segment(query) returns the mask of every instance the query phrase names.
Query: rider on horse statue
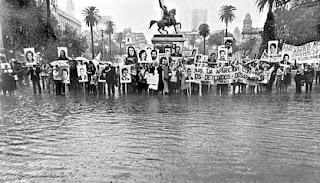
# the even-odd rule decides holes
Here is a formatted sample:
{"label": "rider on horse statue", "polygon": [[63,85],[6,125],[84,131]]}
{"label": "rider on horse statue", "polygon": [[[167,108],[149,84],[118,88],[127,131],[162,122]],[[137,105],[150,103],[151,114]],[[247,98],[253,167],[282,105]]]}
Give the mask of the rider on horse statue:
{"label": "rider on horse statue", "polygon": [[177,30],[176,25],[179,25],[181,29],[181,23],[177,22],[176,21],[175,17],[176,13],[176,11],[177,10],[173,9],[169,11],[168,11],[167,7],[163,5],[163,0],[159,0],[160,7],[163,11],[162,19],[159,21],[152,20],[150,23],[150,25],[149,29],[151,28],[153,24],[157,23],[158,27],[158,31],[162,34],[164,34],[160,31],[163,31],[167,33],[168,35],[168,31],[167,31],[163,28],[167,27],[174,26],[176,34],[178,34]]}
{"label": "rider on horse statue", "polygon": [[174,16],[171,11],[172,11],[172,10],[169,12],[166,6],[163,5],[162,0],[159,0],[160,7],[163,11],[162,20],[165,20],[167,24],[170,24],[172,18],[174,18]]}

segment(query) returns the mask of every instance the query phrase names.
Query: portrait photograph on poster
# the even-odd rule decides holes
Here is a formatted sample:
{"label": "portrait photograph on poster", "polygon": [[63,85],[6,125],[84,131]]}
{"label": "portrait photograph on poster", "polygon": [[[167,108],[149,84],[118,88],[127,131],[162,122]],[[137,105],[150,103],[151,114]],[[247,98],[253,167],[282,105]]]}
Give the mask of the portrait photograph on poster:
{"label": "portrait photograph on poster", "polygon": [[70,84],[70,78],[69,71],[69,67],[67,67],[61,66],[60,68],[62,75],[62,81],[61,82],[65,84]]}
{"label": "portrait photograph on poster", "polygon": [[24,53],[26,60],[27,63],[31,63],[35,62],[36,57],[34,56],[36,56],[35,49],[32,47],[28,48],[24,48]]}
{"label": "portrait photograph on poster", "polygon": [[203,59],[203,55],[201,54],[197,54],[194,58],[194,62],[195,64],[199,64],[202,63]]}
{"label": "portrait photograph on poster", "polygon": [[226,46],[222,46],[218,47],[218,61],[222,62],[221,61],[225,62],[229,59],[226,58],[228,58],[227,53],[227,48],[224,47]]}
{"label": "portrait photograph on poster", "polygon": [[276,40],[274,41],[268,41],[268,53],[269,57],[273,56],[277,56],[278,54],[278,43],[280,43]]}
{"label": "portrait photograph on poster", "polygon": [[120,69],[120,83],[130,83],[132,82],[131,75],[131,66],[129,65],[123,65],[119,67]]}
{"label": "portrait photograph on poster", "polygon": [[159,63],[159,50],[155,49],[152,49],[150,53],[151,57],[151,58],[152,63],[156,63],[155,62]]}
{"label": "portrait photograph on poster", "polygon": [[175,46],[175,51],[173,55],[172,53],[172,56],[177,57],[182,57],[182,54],[181,47],[178,45]]}
{"label": "portrait photograph on poster", "polygon": [[225,48],[227,49],[227,53],[229,57],[232,57],[233,49],[233,37],[225,37],[224,40]]}
{"label": "portrait photograph on poster", "polygon": [[68,48],[66,47],[57,47],[58,59],[59,60],[68,60]]}
{"label": "portrait photograph on poster", "polygon": [[288,51],[283,51],[285,52],[281,52],[281,56],[282,60],[281,59],[281,64],[285,64],[288,65],[292,64],[292,60],[291,62],[292,58],[292,52]]}
{"label": "portrait photograph on poster", "polygon": [[87,72],[86,65],[79,65],[78,64],[77,69],[79,80],[79,82],[87,82],[89,81],[88,78]]}
{"label": "portrait photograph on poster", "polygon": [[151,63],[151,60],[146,59],[148,58],[147,51],[143,49],[144,50],[140,50],[138,56],[138,63]]}
{"label": "portrait photograph on poster", "polygon": [[134,64],[138,63],[138,55],[136,50],[134,46],[128,46],[127,49],[127,54],[125,58],[125,64],[128,65]]}
{"label": "portrait photograph on poster", "polygon": [[186,76],[186,80],[185,78],[186,82],[191,82],[195,81],[195,75],[194,77],[195,73],[195,67],[192,65],[187,65],[186,68],[186,74],[185,72]]}
{"label": "portrait photograph on poster", "polygon": [[209,50],[208,53],[209,59],[208,57],[208,62],[211,63],[216,63],[217,57],[217,51],[215,50]]}

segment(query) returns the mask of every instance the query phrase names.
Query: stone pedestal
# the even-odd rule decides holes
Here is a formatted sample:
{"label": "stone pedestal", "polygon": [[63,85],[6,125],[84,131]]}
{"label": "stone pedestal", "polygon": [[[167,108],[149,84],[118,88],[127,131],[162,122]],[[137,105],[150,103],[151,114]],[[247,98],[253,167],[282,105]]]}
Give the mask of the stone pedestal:
{"label": "stone pedestal", "polygon": [[159,34],[157,35],[153,35],[155,36],[151,40],[154,46],[154,48],[158,49],[160,54],[164,54],[166,51],[170,49],[171,54],[173,49],[175,50],[178,47],[180,47],[180,51],[181,53],[184,43],[185,39],[183,35],[177,34]]}

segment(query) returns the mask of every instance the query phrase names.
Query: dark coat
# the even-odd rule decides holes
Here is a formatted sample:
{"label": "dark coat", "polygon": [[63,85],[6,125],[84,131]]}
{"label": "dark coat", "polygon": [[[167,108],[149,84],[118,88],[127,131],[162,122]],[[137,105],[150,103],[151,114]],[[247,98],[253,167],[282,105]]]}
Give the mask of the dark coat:
{"label": "dark coat", "polygon": [[40,67],[35,67],[37,68],[30,68],[29,72],[30,72],[32,82],[33,81],[39,81],[40,79],[40,74],[41,70]]}

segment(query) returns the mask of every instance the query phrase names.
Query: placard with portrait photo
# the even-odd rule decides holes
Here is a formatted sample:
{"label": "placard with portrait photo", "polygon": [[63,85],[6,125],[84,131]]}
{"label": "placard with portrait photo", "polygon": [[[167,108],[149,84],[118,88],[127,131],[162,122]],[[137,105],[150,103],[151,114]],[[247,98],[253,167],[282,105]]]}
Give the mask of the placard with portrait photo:
{"label": "placard with portrait photo", "polygon": [[86,65],[78,65],[77,67],[78,77],[80,78],[79,81],[80,82],[87,82],[89,81],[88,78],[87,72]]}
{"label": "placard with portrait photo", "polygon": [[280,43],[276,40],[274,41],[268,41],[268,53],[269,57],[276,56],[278,55],[278,43]]}
{"label": "placard with portrait photo", "polygon": [[198,53],[198,48],[193,48],[191,51],[190,57],[195,57]]}
{"label": "placard with portrait photo", "polygon": [[60,71],[62,74],[62,81],[61,82],[65,84],[70,84],[70,73],[69,75],[70,71],[69,73],[69,67],[62,66],[61,68],[60,66]]}
{"label": "placard with portrait photo", "polygon": [[132,82],[131,73],[131,66],[129,65],[123,65],[119,67],[120,71],[120,83],[130,83]]}
{"label": "placard with portrait photo", "polygon": [[201,54],[197,54],[194,58],[194,64],[198,64],[202,63],[203,59],[203,55]]}
{"label": "placard with portrait photo", "polygon": [[152,49],[150,53],[151,61],[153,63],[157,63],[155,62],[159,63],[159,50],[155,49]]}
{"label": "placard with portrait photo", "polygon": [[138,63],[151,63],[151,60],[148,61],[147,56],[148,58],[147,51],[143,49],[144,50],[140,50],[138,54]]}
{"label": "placard with portrait photo", "polygon": [[182,49],[180,45],[175,45],[175,49],[173,50],[175,50],[173,54],[172,55],[172,56],[177,57],[182,57]]}
{"label": "placard with portrait photo", "polygon": [[228,57],[227,53],[228,51],[225,47],[224,45],[220,46],[218,48],[218,61],[221,62],[226,62],[228,61]]}
{"label": "placard with portrait photo", "polygon": [[68,58],[68,48],[66,47],[57,47],[58,55],[59,60],[66,60],[64,59]]}
{"label": "placard with portrait photo", "polygon": [[225,37],[224,39],[224,43],[226,50],[227,48],[227,53],[229,57],[232,57],[233,49],[233,37]]}
{"label": "placard with portrait photo", "polygon": [[292,52],[288,51],[284,51],[286,52],[281,52],[281,56],[282,60],[281,63],[284,64],[289,65],[293,62],[291,62],[292,56]]}
{"label": "placard with portrait photo", "polygon": [[28,48],[24,48],[24,53],[26,60],[27,63],[35,63],[36,56],[35,49],[32,47]]}
{"label": "placard with portrait photo", "polygon": [[186,78],[186,82],[194,82],[195,80],[195,67],[192,65],[186,65],[186,74],[185,72],[186,76],[185,76]]}

